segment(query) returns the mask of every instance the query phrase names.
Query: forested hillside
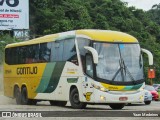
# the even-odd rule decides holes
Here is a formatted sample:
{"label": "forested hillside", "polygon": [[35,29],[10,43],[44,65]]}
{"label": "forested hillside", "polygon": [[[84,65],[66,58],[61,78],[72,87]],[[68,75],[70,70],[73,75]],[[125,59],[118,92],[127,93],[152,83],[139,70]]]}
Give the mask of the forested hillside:
{"label": "forested hillside", "polygon": [[[137,9],[133,7],[127,7],[127,3],[124,3],[119,0],[30,0],[30,31],[31,37],[37,37],[42,36],[48,34],[78,29],[98,29],[113,30],[125,32],[134,36],[138,39],[140,43],[142,48],[146,48],[152,52],[154,56],[154,64],[156,71],[156,79],[153,80],[156,82],[160,81],[160,24],[160,5],[154,5],[152,9],[146,12],[140,9]],[[145,73],[147,73],[147,65],[148,63],[146,55],[144,55],[145,65],[146,65],[145,69]]]}
{"label": "forested hillside", "polygon": [[[119,0],[30,0],[30,23],[32,35],[36,37],[47,34],[61,32],[71,30],[88,28],[89,29],[93,28],[94,29],[116,30],[128,33],[136,37],[140,41],[141,47],[145,48],[149,50],[153,53],[154,57],[154,63],[156,71],[156,77],[155,82],[160,81],[160,24],[160,5],[155,5],[151,11],[145,12],[140,9],[136,9],[133,7],[127,7],[127,3],[124,3]],[[148,62],[146,57],[144,54],[145,58],[145,73],[147,73],[147,67]]]}
{"label": "forested hillside", "polygon": [[[147,12],[148,15],[151,19],[152,20],[158,24],[160,27],[160,3],[157,5],[158,4],[154,5],[153,5],[152,9]],[[158,42],[160,42],[160,35],[159,33],[157,37],[156,35],[157,41]]]}

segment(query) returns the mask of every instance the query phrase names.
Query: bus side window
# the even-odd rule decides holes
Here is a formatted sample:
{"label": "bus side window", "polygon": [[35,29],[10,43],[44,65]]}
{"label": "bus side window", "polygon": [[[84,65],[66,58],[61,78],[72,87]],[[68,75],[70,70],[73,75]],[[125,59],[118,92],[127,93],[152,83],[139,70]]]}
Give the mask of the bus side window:
{"label": "bus side window", "polygon": [[18,54],[19,58],[18,63],[20,64],[24,64],[26,61],[26,52],[27,54],[26,47],[24,46],[22,47],[18,47],[19,49]]}
{"label": "bus side window", "polygon": [[57,42],[52,42],[51,55],[51,62],[67,61],[69,61],[77,65],[78,64],[77,53],[76,55],[75,40],[73,39],[64,39],[66,40],[55,41]]}
{"label": "bus side window", "polygon": [[33,46],[33,55],[34,63],[38,63],[39,61],[39,49],[40,45],[38,44],[34,45]]}
{"label": "bus side window", "polygon": [[63,61],[62,57],[63,59],[63,47],[64,41],[61,40],[61,41],[52,42],[51,45],[52,43],[51,54],[51,62],[54,62]]}
{"label": "bus side window", "polygon": [[64,45],[63,60],[65,61],[69,61],[77,65],[78,65],[77,52],[76,54],[75,40],[73,39],[68,39],[64,41]]}
{"label": "bus side window", "polygon": [[51,56],[51,50],[52,44],[50,43],[41,43],[40,45],[39,58],[39,62],[50,62]]}
{"label": "bus side window", "polygon": [[5,51],[5,62],[10,65],[12,64],[12,59],[9,58],[12,58],[12,48],[6,48]]}
{"label": "bus side window", "polygon": [[36,45],[30,45],[26,47],[24,46],[22,50],[22,53],[21,53],[23,57],[24,55],[23,59],[25,59],[25,63],[28,63],[26,64],[31,63],[35,63],[39,61],[39,44],[34,44]]}
{"label": "bus side window", "polygon": [[27,47],[26,58],[25,63],[30,64],[28,63],[33,63],[34,62],[33,57],[32,53],[33,55],[33,50],[31,45]]}
{"label": "bus side window", "polygon": [[11,65],[18,64],[18,48],[14,47],[15,48],[9,48],[11,51],[11,57],[12,55],[11,59],[12,58],[10,62]]}

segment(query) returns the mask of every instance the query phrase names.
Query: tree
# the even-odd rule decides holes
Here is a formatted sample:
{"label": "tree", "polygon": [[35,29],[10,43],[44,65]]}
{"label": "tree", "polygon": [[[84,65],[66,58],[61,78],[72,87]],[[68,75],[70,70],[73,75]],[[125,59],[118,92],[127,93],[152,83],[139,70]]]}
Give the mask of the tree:
{"label": "tree", "polygon": [[3,60],[4,56],[4,50],[6,45],[11,43],[18,42],[21,40],[16,40],[18,39],[12,37],[8,34],[3,34],[5,35],[0,35],[0,64],[2,64],[2,63],[4,59]]}
{"label": "tree", "polygon": [[[127,3],[119,0],[34,0],[30,1],[30,19],[31,33],[36,37],[43,35],[66,31],[70,30],[90,28],[88,29],[101,29],[122,31],[131,34],[139,40],[141,46],[149,50],[153,53],[154,57],[154,61],[157,73],[158,76],[160,75],[160,69],[159,71],[160,61],[159,62],[160,55],[159,51],[160,41],[160,4],[154,5],[151,10],[146,12],[140,9],[136,9],[135,7],[127,7]],[[159,80],[160,82],[160,77],[158,77],[154,80],[156,81]],[[147,73],[147,69],[145,66],[145,73]],[[147,61],[147,59],[145,56],[144,60]]]}

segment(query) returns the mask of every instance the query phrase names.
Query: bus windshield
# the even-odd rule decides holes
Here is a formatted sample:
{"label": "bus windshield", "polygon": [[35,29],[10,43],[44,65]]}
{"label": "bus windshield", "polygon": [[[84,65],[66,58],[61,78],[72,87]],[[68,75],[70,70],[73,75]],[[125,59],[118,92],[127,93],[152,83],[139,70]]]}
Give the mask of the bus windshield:
{"label": "bus windshield", "polygon": [[144,79],[143,70],[143,65],[142,60],[143,62],[141,55],[140,48],[139,44],[134,44],[122,43],[124,44],[119,43],[115,44],[111,43],[100,43],[96,42],[94,43],[94,47],[97,51],[99,56],[99,61],[96,67],[96,69],[97,77],[101,79],[108,80],[114,82],[130,82],[134,81],[143,80]]}

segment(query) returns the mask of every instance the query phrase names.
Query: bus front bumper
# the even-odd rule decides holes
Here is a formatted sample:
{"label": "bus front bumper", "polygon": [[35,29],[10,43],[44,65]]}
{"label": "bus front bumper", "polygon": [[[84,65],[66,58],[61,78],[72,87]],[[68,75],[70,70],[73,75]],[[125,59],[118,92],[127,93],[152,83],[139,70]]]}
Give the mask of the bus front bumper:
{"label": "bus front bumper", "polygon": [[95,97],[94,95],[95,103],[132,103],[143,102],[144,100],[144,91],[127,92],[120,91],[114,92],[116,91],[112,91],[104,92],[97,90],[99,91],[95,92]]}

